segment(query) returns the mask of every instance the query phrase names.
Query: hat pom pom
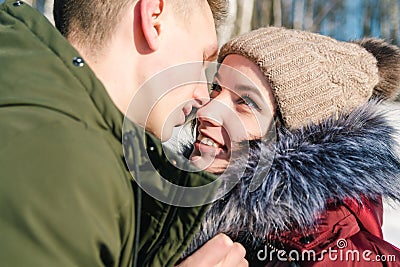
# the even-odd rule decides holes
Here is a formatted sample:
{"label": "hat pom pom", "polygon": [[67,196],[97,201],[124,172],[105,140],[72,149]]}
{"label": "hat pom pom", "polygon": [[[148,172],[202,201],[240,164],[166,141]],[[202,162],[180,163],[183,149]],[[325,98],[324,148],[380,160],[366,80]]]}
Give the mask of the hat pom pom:
{"label": "hat pom pom", "polygon": [[372,98],[376,98],[382,100],[393,100],[397,97],[400,92],[400,48],[394,45],[392,45],[380,39],[367,38],[354,42],[363,47],[369,52],[374,55],[377,60],[377,65],[379,73],[379,81],[374,89]]}

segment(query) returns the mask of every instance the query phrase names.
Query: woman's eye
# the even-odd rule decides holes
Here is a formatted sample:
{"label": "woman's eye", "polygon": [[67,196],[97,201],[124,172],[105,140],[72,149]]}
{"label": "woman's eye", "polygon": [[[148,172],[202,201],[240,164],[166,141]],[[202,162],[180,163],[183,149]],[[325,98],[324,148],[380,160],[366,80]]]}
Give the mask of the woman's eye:
{"label": "woman's eye", "polygon": [[222,89],[221,85],[216,82],[213,82],[210,87],[210,91],[214,91],[218,92],[218,93],[222,91]]}
{"label": "woman's eye", "polygon": [[218,96],[218,94],[222,91],[222,87],[218,83],[214,82],[210,85],[210,98],[212,98],[212,99]]}
{"label": "woman's eye", "polygon": [[260,108],[253,99],[249,96],[245,95],[246,96],[242,96],[239,101],[239,104],[244,104],[250,107],[251,108],[255,109],[260,111],[261,109]]}

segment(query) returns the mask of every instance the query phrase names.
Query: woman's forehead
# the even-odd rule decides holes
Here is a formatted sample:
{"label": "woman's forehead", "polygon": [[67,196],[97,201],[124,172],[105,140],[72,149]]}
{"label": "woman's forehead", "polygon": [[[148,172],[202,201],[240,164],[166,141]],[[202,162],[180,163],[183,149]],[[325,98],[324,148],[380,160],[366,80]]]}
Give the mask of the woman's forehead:
{"label": "woman's forehead", "polygon": [[235,54],[230,54],[224,59],[215,76],[218,81],[222,82],[224,86],[229,88],[233,90],[238,87],[242,87],[246,86],[253,87],[257,88],[260,92],[260,93],[264,94],[271,90],[269,84],[260,68],[253,62],[247,58],[243,56]]}

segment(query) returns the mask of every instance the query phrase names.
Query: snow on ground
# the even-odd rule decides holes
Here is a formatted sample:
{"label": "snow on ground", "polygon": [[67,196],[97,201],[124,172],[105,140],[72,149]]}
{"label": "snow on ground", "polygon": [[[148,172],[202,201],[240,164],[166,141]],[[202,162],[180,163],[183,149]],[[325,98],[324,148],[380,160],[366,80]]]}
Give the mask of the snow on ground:
{"label": "snow on ground", "polygon": [[400,248],[400,205],[398,204],[392,207],[386,203],[385,202],[384,206],[383,229],[384,239],[394,245]]}

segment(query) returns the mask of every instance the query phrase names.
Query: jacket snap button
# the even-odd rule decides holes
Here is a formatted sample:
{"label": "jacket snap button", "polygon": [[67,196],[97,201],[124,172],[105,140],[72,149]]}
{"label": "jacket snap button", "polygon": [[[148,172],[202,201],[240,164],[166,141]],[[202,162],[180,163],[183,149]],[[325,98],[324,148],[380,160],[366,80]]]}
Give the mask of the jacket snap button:
{"label": "jacket snap button", "polygon": [[311,236],[302,236],[304,237],[300,238],[300,242],[303,244],[309,244],[315,239]]}
{"label": "jacket snap button", "polygon": [[20,6],[24,3],[21,1],[17,1],[13,3],[13,6],[17,6],[15,7]]}
{"label": "jacket snap button", "polygon": [[83,67],[85,64],[84,60],[80,57],[75,57],[73,60],[73,64],[78,67]]}

